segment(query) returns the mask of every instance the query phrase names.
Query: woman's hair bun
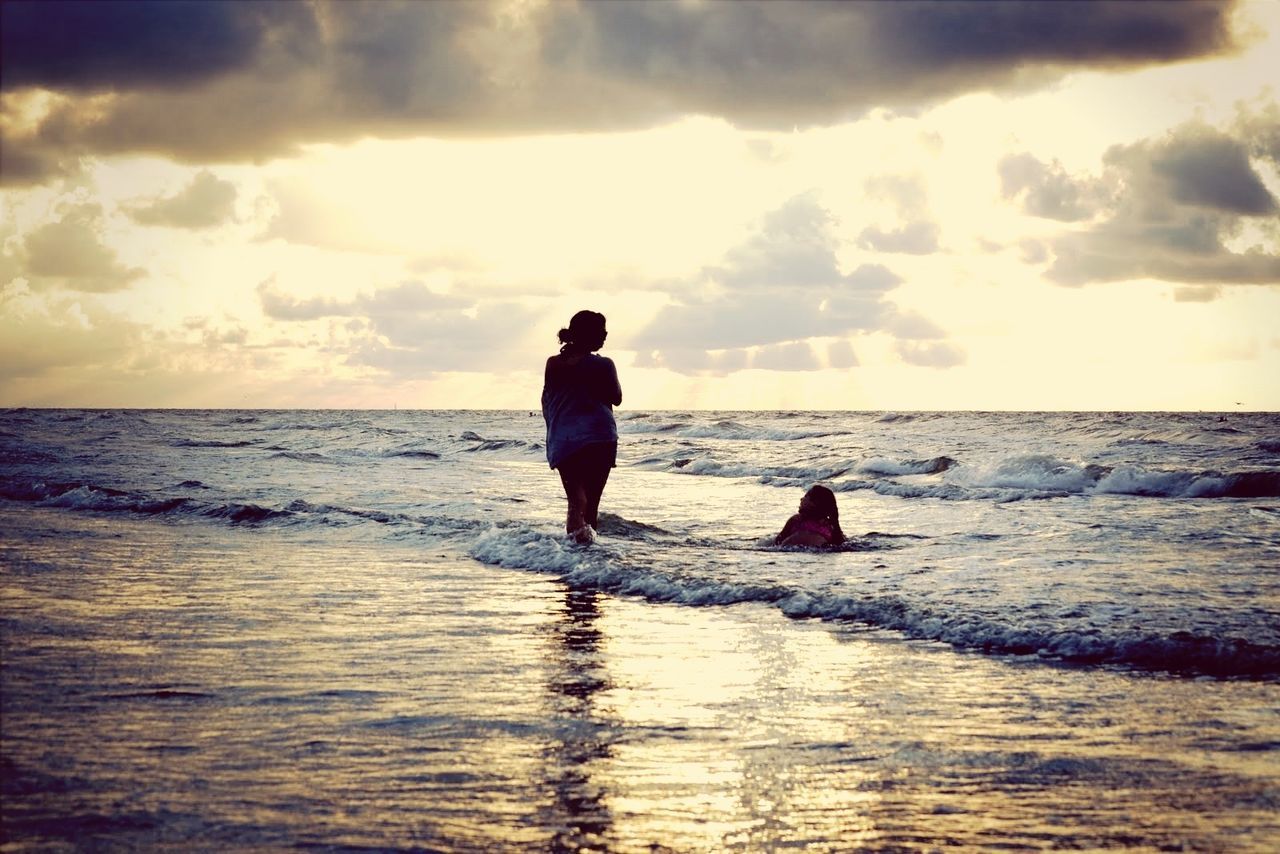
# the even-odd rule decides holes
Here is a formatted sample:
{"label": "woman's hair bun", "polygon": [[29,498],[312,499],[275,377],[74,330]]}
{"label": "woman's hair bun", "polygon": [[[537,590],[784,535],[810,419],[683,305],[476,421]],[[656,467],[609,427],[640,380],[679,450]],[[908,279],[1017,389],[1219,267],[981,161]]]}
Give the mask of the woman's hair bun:
{"label": "woman's hair bun", "polygon": [[600,348],[605,336],[606,319],[603,314],[589,310],[583,310],[576,313],[572,318],[568,327],[560,329],[557,335],[562,345],[578,345],[592,350]]}

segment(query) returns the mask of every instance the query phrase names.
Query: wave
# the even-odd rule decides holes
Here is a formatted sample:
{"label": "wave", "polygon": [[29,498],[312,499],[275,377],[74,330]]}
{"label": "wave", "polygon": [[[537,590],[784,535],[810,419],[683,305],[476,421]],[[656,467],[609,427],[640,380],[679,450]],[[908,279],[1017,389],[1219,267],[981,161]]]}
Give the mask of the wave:
{"label": "wave", "polygon": [[750,427],[732,420],[721,420],[710,424],[696,425],[684,420],[656,422],[645,419],[633,419],[618,426],[620,434],[668,434],[684,438],[747,441],[796,441],[848,434],[848,431],[825,429],[783,429],[767,427]]}
{"label": "wave", "polygon": [[673,536],[672,532],[657,526],[651,525],[606,512],[602,512],[599,516],[599,532],[608,534],[613,537],[628,539],[648,539],[652,537],[664,537]]}
{"label": "wave", "polygon": [[229,441],[219,440],[208,440],[179,438],[170,442],[172,447],[195,448],[237,448],[254,446],[256,442],[249,440],[233,440]]}
{"label": "wave", "polygon": [[544,446],[536,441],[528,441],[516,439],[487,439],[472,431],[465,431],[458,437],[464,441],[478,443],[464,449],[468,452],[486,452],[491,451],[514,450],[530,453],[542,451]]}
{"label": "wave", "polygon": [[331,464],[336,464],[339,462],[321,453],[308,451],[279,450],[269,456],[269,459],[287,459],[297,462]]}
{"label": "wave", "polygon": [[959,485],[966,486],[1023,489],[1040,492],[1110,494],[1165,498],[1251,498],[1280,496],[1280,471],[1270,470],[1237,472],[1170,470],[1150,470],[1130,465],[1113,467],[1060,461],[1048,456],[1033,455],[1013,458],[986,469],[969,470],[958,476]]}
{"label": "wave", "polygon": [[1224,473],[1212,471],[1198,473],[1171,471],[1148,472],[1131,467],[1121,467],[1113,470],[1098,480],[1094,492],[1160,497],[1187,498],[1255,498],[1280,496],[1280,471],[1255,471],[1235,473]]}
{"label": "wave", "polygon": [[[1113,466],[1065,461],[1046,455],[1022,455],[984,466],[967,465],[949,456],[915,459],[869,458],[857,462],[835,461],[826,465],[812,463],[792,466],[763,465],[749,462],[726,462],[709,457],[656,455],[635,462],[636,467],[660,469],[685,475],[756,479],[761,484],[782,487],[800,487],[823,481],[838,493],[869,489],[886,496],[950,500],[993,500],[999,502],[1066,497],[1072,495],[1126,495],[1169,499],[1246,498],[1280,497],[1280,471],[1269,469],[1232,472],[1146,469],[1133,465]],[[896,480],[907,476],[940,476],[928,482]]]}
{"label": "wave", "polygon": [[947,456],[940,456],[924,460],[913,459],[909,460],[895,460],[883,458],[875,458],[863,461],[855,468],[860,472],[870,474],[896,475],[931,474],[941,473],[956,465],[956,460]]}
{"label": "wave", "polygon": [[855,623],[896,631],[908,638],[944,642],[958,649],[1084,665],[1107,665],[1193,676],[1268,678],[1280,676],[1280,647],[1240,639],[1181,631],[1165,634],[1122,631],[1109,635],[1092,625],[1082,628],[1018,625],[998,622],[982,615],[914,603],[900,596],[815,593],[777,584],[743,584],[677,574],[629,562],[628,557],[604,546],[581,547],[560,536],[523,527],[490,528],[472,542],[468,554],[485,564],[557,574],[570,587],[638,597],[650,602],[697,606],[722,606],[753,602],[774,606],[791,618]]}
{"label": "wave", "polygon": [[383,452],[381,456],[389,458],[435,459],[439,459],[442,455],[433,451],[418,449],[402,449],[398,450],[391,450]]}
{"label": "wave", "polygon": [[324,431],[338,429],[349,428],[353,426],[352,421],[334,421],[317,423],[299,422],[293,422],[265,425],[261,429],[265,431],[276,431],[280,430],[293,431]]}
{"label": "wave", "polygon": [[638,468],[659,469],[687,475],[729,478],[756,478],[761,484],[792,486],[828,481],[848,471],[849,465],[840,465],[832,467],[796,466],[762,466],[757,464],[724,462],[710,458],[676,457],[672,458],[659,456],[646,458],[634,464]]}
{"label": "wave", "polygon": [[153,496],[85,482],[32,481],[24,482],[0,482],[0,497],[42,506],[75,510],[128,513],[149,516],[180,515],[222,519],[232,523],[254,525],[266,522],[287,519],[294,515],[291,511],[268,508],[248,502],[207,502],[184,496]]}
{"label": "wave", "polygon": [[[311,502],[298,498],[281,507],[268,507],[245,501],[211,499],[189,495],[150,495],[87,482],[0,479],[0,498],[51,508],[79,511],[127,514],[152,518],[216,520],[238,526],[343,527],[369,523],[397,527],[401,533],[447,536],[473,533],[476,528],[492,523],[468,519],[421,515]],[[185,481],[175,488],[205,490],[211,489],[199,481]]]}

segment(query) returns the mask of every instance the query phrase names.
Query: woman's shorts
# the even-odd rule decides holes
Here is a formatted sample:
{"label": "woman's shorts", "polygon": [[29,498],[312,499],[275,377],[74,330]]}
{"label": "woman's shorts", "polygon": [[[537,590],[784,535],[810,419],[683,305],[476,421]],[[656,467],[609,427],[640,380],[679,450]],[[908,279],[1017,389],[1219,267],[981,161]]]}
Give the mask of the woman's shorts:
{"label": "woman's shorts", "polygon": [[572,454],[560,463],[558,470],[562,476],[573,477],[580,477],[609,469],[616,466],[617,442],[600,442],[587,445]]}

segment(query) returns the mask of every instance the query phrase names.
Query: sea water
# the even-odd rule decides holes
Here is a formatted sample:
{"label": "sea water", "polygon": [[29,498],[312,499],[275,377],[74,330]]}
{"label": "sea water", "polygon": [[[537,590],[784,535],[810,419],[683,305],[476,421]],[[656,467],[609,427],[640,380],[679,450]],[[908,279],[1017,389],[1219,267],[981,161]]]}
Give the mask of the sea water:
{"label": "sea water", "polygon": [[[1280,845],[1280,417],[1274,414],[1042,413],[619,412],[619,463],[604,494],[600,541],[587,549],[565,541],[559,480],[545,465],[542,418],[522,412],[11,410],[0,413],[0,686],[5,844],[21,847],[362,847],[449,850],[757,850],[796,845],[832,850],[1015,847],[1268,850]],[[773,538],[811,483],[835,490],[848,543],[835,552],[775,548]]]}

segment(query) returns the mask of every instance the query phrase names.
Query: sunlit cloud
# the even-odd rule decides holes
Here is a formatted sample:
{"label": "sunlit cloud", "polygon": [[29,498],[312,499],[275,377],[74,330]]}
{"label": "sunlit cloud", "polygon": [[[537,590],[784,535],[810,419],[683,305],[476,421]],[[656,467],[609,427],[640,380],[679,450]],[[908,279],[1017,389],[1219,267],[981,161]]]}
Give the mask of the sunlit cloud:
{"label": "sunlit cloud", "polygon": [[53,221],[48,222],[26,235],[18,254],[22,271],[36,287],[58,286],[71,290],[91,292],[104,292],[124,289],[145,275],[144,269],[123,265],[112,249],[104,243],[102,234],[103,210],[98,204],[88,203],[64,207]]}
{"label": "sunlit cloud", "polygon": [[223,224],[234,217],[237,191],[233,183],[218,178],[209,170],[201,170],[187,186],[174,195],[136,203],[128,210],[129,216],[140,224],[193,229],[211,228]]}

